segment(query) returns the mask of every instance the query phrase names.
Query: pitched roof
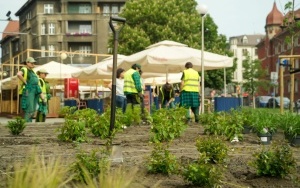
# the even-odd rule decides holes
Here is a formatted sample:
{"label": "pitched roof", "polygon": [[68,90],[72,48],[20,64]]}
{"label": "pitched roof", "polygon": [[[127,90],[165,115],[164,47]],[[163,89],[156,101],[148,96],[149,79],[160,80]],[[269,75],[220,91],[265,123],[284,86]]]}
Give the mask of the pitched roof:
{"label": "pitched roof", "polygon": [[[19,21],[15,21],[15,20],[13,21],[9,21],[6,27],[3,32],[2,37],[3,40],[6,36],[13,36],[18,34],[15,32],[19,32]],[[15,33],[17,34],[14,34]]]}

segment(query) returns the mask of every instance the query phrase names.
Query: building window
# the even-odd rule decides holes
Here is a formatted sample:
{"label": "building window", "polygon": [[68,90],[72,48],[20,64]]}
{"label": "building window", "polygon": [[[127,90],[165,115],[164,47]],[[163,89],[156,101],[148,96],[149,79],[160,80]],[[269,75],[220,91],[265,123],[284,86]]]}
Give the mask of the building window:
{"label": "building window", "polygon": [[91,34],[92,33],[91,30],[92,29],[91,25],[79,25],[79,33],[86,34]]}
{"label": "building window", "polygon": [[48,55],[50,57],[54,57],[54,52],[55,50],[54,45],[50,45],[48,46],[49,50]]}
{"label": "building window", "polygon": [[291,91],[291,85],[290,81],[287,81],[288,91],[289,94]]}
{"label": "building window", "polygon": [[69,3],[68,6],[68,13],[73,13],[88,14],[92,13],[92,8],[91,4],[87,3]]}
{"label": "building window", "polygon": [[112,12],[111,10],[112,15],[118,15],[119,11],[119,9],[118,5],[112,5]]}
{"label": "building window", "polygon": [[46,33],[46,25],[45,24],[41,24],[41,35],[45,35]]}
{"label": "building window", "polygon": [[27,11],[26,18],[28,20],[30,20],[32,16],[31,15],[31,11],[29,11],[28,13]]}
{"label": "building window", "polygon": [[294,46],[299,46],[299,37],[295,37],[294,40]]}
{"label": "building window", "polygon": [[45,51],[46,50],[45,46],[41,46],[41,57],[45,57],[46,56]]}
{"label": "building window", "polygon": [[298,80],[296,78],[294,82],[296,83],[294,84],[295,88],[294,89],[295,93],[298,93]]}
{"label": "building window", "polygon": [[48,34],[50,35],[54,35],[55,33],[55,27],[54,23],[50,23],[48,29]]}
{"label": "building window", "polygon": [[258,54],[258,49],[256,47],[255,52],[255,56],[259,55]]}
{"label": "building window", "polygon": [[54,13],[54,5],[52,4],[44,4],[44,13],[46,14],[50,14]]}
{"label": "building window", "polygon": [[283,42],[281,45],[281,52],[284,52],[285,49],[283,48],[285,47]]}
{"label": "building window", "polygon": [[242,49],[242,52],[243,56],[247,56],[248,54],[248,50],[246,49]]}
{"label": "building window", "polygon": [[106,5],[103,5],[103,15],[105,16],[109,16],[110,14],[110,6],[108,4],[104,4]]}
{"label": "building window", "polygon": [[86,54],[91,53],[91,46],[80,46],[79,48],[80,52],[84,54],[83,56],[87,57],[88,55]]}
{"label": "building window", "polygon": [[244,44],[248,44],[248,39],[245,35],[242,40],[243,45]]}

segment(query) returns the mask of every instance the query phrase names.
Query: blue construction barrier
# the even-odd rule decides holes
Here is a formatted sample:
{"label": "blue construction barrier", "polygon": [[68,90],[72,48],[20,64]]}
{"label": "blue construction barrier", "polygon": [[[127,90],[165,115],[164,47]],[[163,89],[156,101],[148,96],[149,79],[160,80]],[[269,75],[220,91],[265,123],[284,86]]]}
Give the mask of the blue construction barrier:
{"label": "blue construction barrier", "polygon": [[95,109],[93,110],[97,111],[98,114],[102,114],[104,111],[104,104],[103,99],[86,99],[87,107],[88,108]]}
{"label": "blue construction barrier", "polygon": [[232,109],[236,109],[240,107],[241,107],[242,103],[241,98],[231,97],[215,97],[214,100],[214,108],[215,112],[226,111],[230,111]]}

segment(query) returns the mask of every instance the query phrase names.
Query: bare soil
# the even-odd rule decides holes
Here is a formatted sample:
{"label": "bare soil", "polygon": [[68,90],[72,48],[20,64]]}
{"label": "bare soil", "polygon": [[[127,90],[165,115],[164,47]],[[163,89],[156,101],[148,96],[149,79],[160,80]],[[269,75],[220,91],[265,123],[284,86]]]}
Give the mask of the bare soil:
{"label": "bare soil", "polygon": [[[18,161],[24,161],[30,150],[34,147],[38,147],[38,153],[45,156],[62,157],[67,166],[74,161],[77,153],[80,152],[77,146],[73,143],[65,143],[58,140],[56,129],[62,124],[36,123],[28,124],[22,135],[16,136],[12,136],[2,123],[0,127],[0,187],[5,187],[5,182],[6,172],[13,167],[13,164]],[[152,146],[149,141],[150,126],[135,126],[129,127],[122,132],[118,133],[114,143],[117,143],[122,151],[123,163],[117,163],[123,165],[127,168],[137,167],[139,170],[130,188],[149,188],[155,186],[161,188],[189,188],[195,187],[185,182],[181,176],[177,175],[166,176],[158,174],[147,174],[145,162],[152,150]],[[264,147],[260,143],[259,138],[253,133],[244,135],[244,140],[236,143],[227,142],[230,149],[229,156],[224,173],[223,181],[223,187],[229,187],[227,188],[242,187],[273,188],[282,187],[287,188],[300,187],[300,185],[293,183],[291,176],[283,179],[257,176],[254,169],[247,164],[253,159],[252,154]],[[198,153],[195,146],[195,141],[199,136],[203,136],[203,128],[199,125],[189,126],[182,136],[171,143],[170,149],[171,153],[177,156],[179,160],[194,159],[198,159]],[[97,148],[105,147],[104,142],[90,135],[90,142],[80,144],[80,147],[87,151]],[[300,168],[300,148],[292,147],[297,164],[297,174],[292,175],[299,178]],[[273,136],[273,140],[283,140],[283,133],[280,131]]]}

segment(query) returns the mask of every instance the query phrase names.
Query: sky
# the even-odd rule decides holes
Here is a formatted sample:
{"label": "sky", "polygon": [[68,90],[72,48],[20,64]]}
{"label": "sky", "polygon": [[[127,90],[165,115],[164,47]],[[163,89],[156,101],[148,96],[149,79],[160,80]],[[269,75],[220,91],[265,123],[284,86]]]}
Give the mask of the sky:
{"label": "sky", "polygon": [[[264,29],[266,18],[268,14],[272,9],[274,1],[275,1],[279,10],[284,13],[284,6],[289,0],[197,0],[198,4],[203,4],[207,6],[208,12],[218,27],[218,33],[223,34],[227,36],[227,38],[234,36],[242,35],[247,34],[265,34]],[[8,22],[3,20],[7,19],[6,14],[9,10],[12,12],[11,17],[13,20],[18,19],[15,14],[27,0],[0,0],[0,7],[2,7],[0,13],[0,33],[4,30]],[[295,7],[300,9],[300,0],[295,0]],[[1,36],[2,39],[2,33]]]}

